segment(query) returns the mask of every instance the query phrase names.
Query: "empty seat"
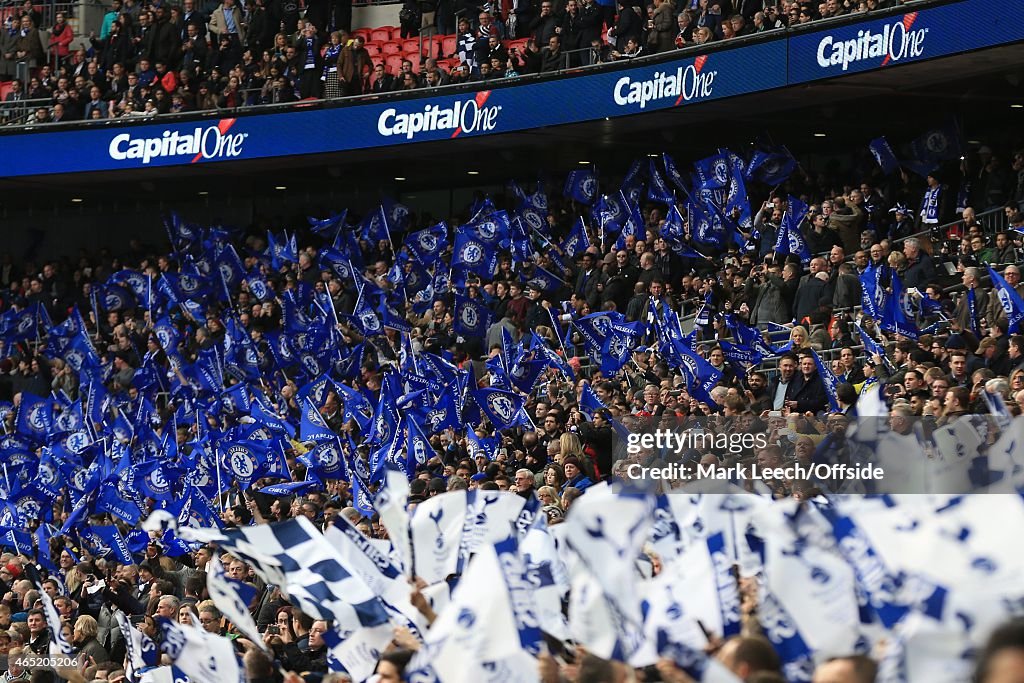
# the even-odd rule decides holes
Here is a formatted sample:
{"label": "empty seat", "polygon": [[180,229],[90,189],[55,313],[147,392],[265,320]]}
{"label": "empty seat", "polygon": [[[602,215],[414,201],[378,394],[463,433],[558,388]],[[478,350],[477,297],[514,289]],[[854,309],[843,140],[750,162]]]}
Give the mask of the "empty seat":
{"label": "empty seat", "polygon": [[388,71],[392,74],[396,74],[400,71],[402,62],[404,58],[399,54],[391,54],[386,57],[386,63]]}
{"label": "empty seat", "polygon": [[450,57],[456,53],[457,45],[457,37],[453,35],[447,35],[442,38],[442,54],[446,57]]}
{"label": "empty seat", "polygon": [[419,54],[420,50],[420,42],[418,38],[412,38],[410,39],[405,39],[402,43],[402,48],[403,52],[408,53],[414,53]]}
{"label": "empty seat", "polygon": [[402,52],[402,45],[396,42],[391,41],[381,44],[381,51],[384,55],[399,54]]}
{"label": "empty seat", "polygon": [[370,40],[377,42],[386,42],[391,40],[391,36],[390,31],[385,30],[377,28],[370,32]]}

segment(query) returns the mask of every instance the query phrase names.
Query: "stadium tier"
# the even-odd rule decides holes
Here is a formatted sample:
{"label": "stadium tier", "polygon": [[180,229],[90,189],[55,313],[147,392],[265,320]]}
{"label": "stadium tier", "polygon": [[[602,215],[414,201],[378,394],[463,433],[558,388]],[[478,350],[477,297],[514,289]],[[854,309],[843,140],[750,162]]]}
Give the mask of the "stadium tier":
{"label": "stadium tier", "polygon": [[[464,6],[443,0],[391,6],[401,25],[349,30],[349,3],[246,0],[207,6],[124,0],[107,12],[57,5],[3,7],[3,14],[27,23],[0,36],[0,61],[17,72],[34,26],[71,40],[97,23],[93,54],[75,58],[73,39],[57,69],[80,69],[89,115],[66,121],[64,101],[0,129],[0,681],[76,683],[483,683],[1019,683],[1024,680],[1024,557],[1017,545],[1024,518],[1024,95],[1018,75],[1024,34],[1012,3],[699,0],[638,6],[565,0]],[[252,68],[203,63],[195,91],[160,59],[179,39],[236,56]],[[535,75],[517,71],[512,51],[592,33],[598,43]],[[130,94],[154,78],[154,99],[209,98],[173,112]],[[8,89],[38,93],[52,81],[41,62]],[[127,42],[154,61],[103,61]],[[414,93],[383,86],[389,61]],[[280,100],[247,100],[251,76]],[[502,77],[484,71],[494,50],[506,51]],[[269,39],[269,62],[251,51],[255,35]]]}

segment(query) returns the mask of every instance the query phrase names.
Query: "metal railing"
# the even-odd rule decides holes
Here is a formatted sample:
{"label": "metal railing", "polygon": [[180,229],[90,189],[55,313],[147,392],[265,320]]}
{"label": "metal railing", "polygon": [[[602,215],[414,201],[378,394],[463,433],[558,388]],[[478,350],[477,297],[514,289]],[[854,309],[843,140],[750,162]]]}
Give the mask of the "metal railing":
{"label": "metal railing", "polygon": [[46,108],[48,112],[53,102],[48,98],[43,98],[39,99],[32,99],[4,102],[0,104],[0,123],[7,125],[25,125],[30,124],[32,119],[39,108]]}

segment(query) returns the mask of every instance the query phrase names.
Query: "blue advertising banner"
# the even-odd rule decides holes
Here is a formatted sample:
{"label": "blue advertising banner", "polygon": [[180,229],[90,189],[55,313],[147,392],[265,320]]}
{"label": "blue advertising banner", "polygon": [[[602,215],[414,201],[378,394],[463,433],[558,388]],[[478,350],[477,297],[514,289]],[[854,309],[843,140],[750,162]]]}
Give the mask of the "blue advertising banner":
{"label": "blue advertising banner", "polygon": [[778,32],[778,38],[654,64],[474,92],[198,121],[167,121],[125,126],[113,125],[0,136],[0,151],[7,161],[4,174],[11,177],[89,171],[124,170],[334,152],[511,132],[660,110],[726,98],[1017,41],[1024,39],[1024,23],[1010,17],[1005,4],[984,0],[967,0],[914,12],[813,31]]}
{"label": "blue advertising banner", "polygon": [[[1018,41],[1024,39],[1024,24],[1009,15],[1007,4],[983,0],[965,0],[918,11],[826,29],[792,32],[788,40],[789,84],[795,84],[889,67]],[[1024,9],[1024,3],[1017,3],[1017,10]]]}
{"label": "blue advertising banner", "polygon": [[[217,121],[161,123],[0,137],[0,147],[7,158],[19,160],[8,167],[10,176],[100,170],[118,170],[319,153],[500,133],[645,112],[734,96],[785,85],[785,44],[780,40],[658,64],[478,92],[303,111],[245,116]],[[748,68],[752,60],[760,66],[756,71]]]}

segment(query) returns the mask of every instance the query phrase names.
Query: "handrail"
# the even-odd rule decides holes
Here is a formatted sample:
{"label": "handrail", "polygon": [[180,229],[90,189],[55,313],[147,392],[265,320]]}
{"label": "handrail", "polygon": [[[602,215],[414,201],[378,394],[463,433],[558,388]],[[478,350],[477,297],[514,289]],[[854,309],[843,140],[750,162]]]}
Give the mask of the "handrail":
{"label": "handrail", "polygon": [[[908,3],[887,8],[815,21],[801,26],[770,29],[763,32],[701,45],[691,45],[678,49],[609,62],[563,68],[556,71],[479,82],[438,86],[385,94],[347,96],[333,99],[305,100],[295,103],[259,105],[240,107],[230,110],[202,110],[173,115],[190,121],[213,115],[221,116],[226,113],[236,116],[272,113],[278,110],[330,106],[346,106],[387,99],[419,98],[426,89],[433,95],[517,86],[536,81],[572,77],[584,71],[617,71],[637,66],[706,55],[742,46],[769,42],[805,32],[811,27],[816,30],[833,25],[855,23],[864,20],[906,14],[908,4],[935,6],[947,4],[958,0],[912,0]],[[50,123],[32,127],[36,130],[54,127],[71,128],[100,125],[110,125],[113,120]],[[0,127],[0,135],[30,132],[15,126]],[[166,120],[169,114],[161,116]]]}

